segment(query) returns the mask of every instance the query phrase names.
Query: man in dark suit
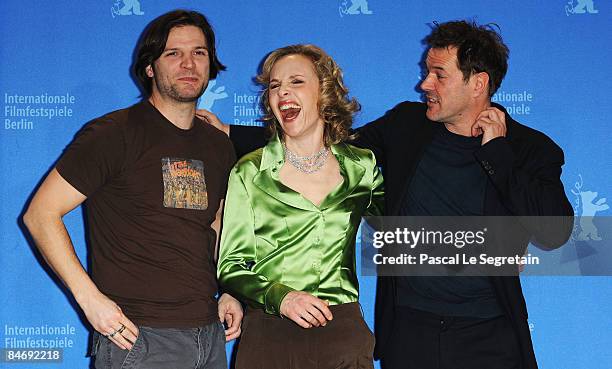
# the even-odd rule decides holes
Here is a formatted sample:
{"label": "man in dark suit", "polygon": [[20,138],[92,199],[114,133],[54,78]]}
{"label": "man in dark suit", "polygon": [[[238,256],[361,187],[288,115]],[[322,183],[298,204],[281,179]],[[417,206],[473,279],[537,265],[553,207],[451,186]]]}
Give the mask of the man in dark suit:
{"label": "man in dark suit", "polygon": [[[535,221],[516,225],[514,235],[519,248],[525,249],[531,239],[546,249],[558,247],[568,239],[573,225],[573,211],[560,180],[561,168],[564,162],[562,150],[546,135],[518,123],[500,106],[491,102],[507,71],[508,48],[493,28],[463,21],[436,24],[427,39],[426,75],[421,85],[426,103],[401,103],[380,118],[360,128],[354,144],[373,150],[383,170],[386,192],[386,214],[394,216],[532,216]],[[528,369],[537,368],[527,321],[527,311],[518,276],[439,277],[396,276],[378,278],[375,322],[376,344],[375,354],[385,369],[404,368],[426,369],[431,368],[519,368]],[[230,135],[239,155],[260,145],[252,127],[233,127]]]}
{"label": "man in dark suit", "polygon": [[[547,216],[519,228],[515,236],[525,248],[532,239],[545,249],[563,245],[571,233],[573,212],[560,180],[563,151],[544,134],[519,124],[500,106],[491,102],[491,98],[499,87],[507,69],[508,50],[498,34],[490,27],[459,21],[436,25],[425,41],[429,48],[426,59],[426,76],[421,84],[427,103],[401,103],[381,118],[362,127],[355,144],[373,149],[382,168],[385,180],[387,214],[405,216]],[[376,357],[381,359],[383,368],[537,368],[527,322],[527,311],[518,276],[464,277],[399,277],[382,277],[378,279],[375,322],[376,338]]]}

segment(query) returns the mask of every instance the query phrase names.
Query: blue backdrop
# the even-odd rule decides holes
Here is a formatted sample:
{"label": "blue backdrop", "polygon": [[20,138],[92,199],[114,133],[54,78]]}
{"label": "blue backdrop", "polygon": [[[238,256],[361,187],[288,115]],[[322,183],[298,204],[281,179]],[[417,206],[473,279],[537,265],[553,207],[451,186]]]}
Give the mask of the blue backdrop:
{"label": "blue backdrop", "polygon": [[[377,117],[402,100],[418,100],[419,61],[424,50],[421,40],[430,30],[428,23],[469,17],[481,23],[496,22],[511,51],[509,73],[495,97],[519,121],[547,133],[565,150],[566,160],[562,178],[577,215],[604,216],[611,214],[605,197],[611,193],[610,129],[612,78],[612,50],[609,39],[612,31],[612,7],[609,1],[598,0],[502,1],[484,0],[392,1],[388,0],[266,1],[174,1],[126,0],[66,1],[3,0],[0,4],[0,90],[4,113],[0,137],[1,207],[0,228],[2,255],[0,262],[0,348],[15,348],[21,344],[65,346],[62,364],[39,364],[36,368],[87,368],[88,332],[71,299],[40,260],[23,231],[19,218],[33,190],[84,122],[107,112],[130,105],[139,100],[139,91],[128,73],[135,44],[145,25],[160,14],[178,7],[199,10],[208,16],[217,32],[219,56],[229,69],[212,82],[198,105],[210,109],[230,124],[256,124],[258,91],[251,81],[263,56],[273,49],[293,43],[315,43],[329,52],[344,69],[346,83],[364,107],[356,121],[358,126]],[[612,368],[612,280],[608,277],[522,277],[536,354],[541,368]],[[81,211],[77,209],[64,218],[80,259],[87,263]],[[361,277],[361,300],[369,324],[373,318],[374,277]],[[0,362],[2,368],[14,366]]]}

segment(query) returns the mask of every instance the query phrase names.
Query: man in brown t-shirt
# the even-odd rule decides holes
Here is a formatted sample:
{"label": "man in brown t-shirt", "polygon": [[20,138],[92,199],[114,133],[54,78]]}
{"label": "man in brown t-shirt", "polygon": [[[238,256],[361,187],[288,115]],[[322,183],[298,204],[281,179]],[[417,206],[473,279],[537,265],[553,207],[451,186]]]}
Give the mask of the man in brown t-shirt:
{"label": "man in brown t-shirt", "polygon": [[[225,68],[216,56],[213,30],[204,16],[197,12],[177,10],[160,16],[148,26],[138,47],[134,72],[149,98],[134,106],[107,114],[88,123],[69,146],[34,196],[24,220],[45,259],[70,290],[95,331],[93,349],[96,368],[117,368],[127,362],[150,368],[190,367],[227,369],[224,342],[240,335],[242,312],[239,302],[225,293],[216,301],[217,287],[214,259],[228,174],[235,160],[234,150],[227,136],[195,118],[196,103],[210,80]],[[86,200],[92,265],[91,279],[80,264],[61,218]],[[224,333],[223,321],[229,326]]]}

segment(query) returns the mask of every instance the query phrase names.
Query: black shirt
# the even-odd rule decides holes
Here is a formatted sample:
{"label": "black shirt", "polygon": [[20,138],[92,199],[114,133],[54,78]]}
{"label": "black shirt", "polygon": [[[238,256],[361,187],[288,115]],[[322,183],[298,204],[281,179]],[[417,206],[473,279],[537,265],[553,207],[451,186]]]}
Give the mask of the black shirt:
{"label": "black shirt", "polygon": [[[487,177],[472,153],[481,146],[482,137],[466,137],[449,132],[443,124],[436,124],[432,141],[425,149],[401,206],[400,215],[405,216],[483,216],[484,195]],[[468,316],[486,318],[501,315],[502,311],[496,299],[494,291],[488,277],[422,277],[413,276],[398,278],[398,295],[397,304],[446,316]]]}

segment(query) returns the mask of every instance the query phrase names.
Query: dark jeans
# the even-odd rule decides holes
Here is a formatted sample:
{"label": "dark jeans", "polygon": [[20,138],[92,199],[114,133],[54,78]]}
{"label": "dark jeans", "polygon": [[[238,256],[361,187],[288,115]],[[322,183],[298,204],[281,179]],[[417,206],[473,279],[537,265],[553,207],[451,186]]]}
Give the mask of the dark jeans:
{"label": "dark jeans", "polygon": [[481,368],[494,369],[519,369],[521,357],[517,339],[508,319],[504,316],[486,319],[463,317],[446,317],[405,307],[398,307],[393,332],[384,350],[384,355],[381,361],[381,368],[386,369],[473,369]]}
{"label": "dark jeans", "polygon": [[220,322],[215,322],[203,327],[185,329],[163,328],[139,327],[139,335],[131,350],[122,350],[108,339],[97,332],[94,332],[92,354],[95,358],[95,369],[132,369],[136,368],[157,369],[227,369],[224,328]]}

